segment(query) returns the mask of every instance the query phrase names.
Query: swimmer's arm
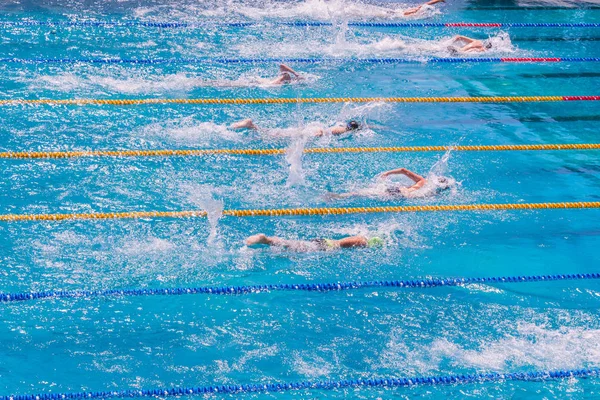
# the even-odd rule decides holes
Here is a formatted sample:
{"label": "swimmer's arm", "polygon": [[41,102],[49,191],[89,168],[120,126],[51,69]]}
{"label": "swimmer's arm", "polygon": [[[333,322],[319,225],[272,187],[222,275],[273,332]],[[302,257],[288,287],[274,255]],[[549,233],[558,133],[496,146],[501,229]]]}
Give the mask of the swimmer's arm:
{"label": "swimmer's arm", "polygon": [[461,47],[461,51],[466,52],[481,52],[485,51],[480,43],[476,43],[475,41],[465,45],[462,49]]}
{"label": "swimmer's arm", "polygon": [[412,15],[417,13],[422,7],[423,6],[419,6],[417,7],[411,8],[404,11],[403,15],[406,16]]}
{"label": "swimmer's arm", "polygon": [[424,4],[429,5],[433,5],[441,2],[445,2],[445,0],[431,0]]}
{"label": "swimmer's arm", "polygon": [[475,41],[476,40],[465,36],[460,35],[456,35],[458,36],[455,36],[454,41],[463,41],[469,44]]}
{"label": "swimmer's arm", "polygon": [[403,175],[409,178],[416,183],[410,188],[415,189],[421,188],[426,182],[426,179],[419,175],[405,168],[397,169],[385,172],[379,176],[384,178],[393,175]]}
{"label": "swimmer's arm", "polygon": [[343,126],[333,126],[335,127],[331,127],[330,130],[331,134],[335,136],[340,135],[344,133],[348,132],[348,131],[347,127]]}
{"label": "swimmer's arm", "polygon": [[300,78],[300,76],[298,73],[288,66],[284,64],[280,64],[279,69],[280,67],[280,72],[287,72],[292,73],[295,77]]}

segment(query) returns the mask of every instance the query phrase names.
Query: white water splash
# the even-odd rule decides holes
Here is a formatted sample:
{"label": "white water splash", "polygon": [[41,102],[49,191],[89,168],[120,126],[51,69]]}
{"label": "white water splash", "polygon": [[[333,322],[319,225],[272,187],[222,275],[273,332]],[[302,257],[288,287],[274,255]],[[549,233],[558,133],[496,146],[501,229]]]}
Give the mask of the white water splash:
{"label": "white water splash", "polygon": [[442,190],[449,189],[452,194],[456,194],[459,183],[453,178],[448,176],[449,172],[449,161],[452,151],[453,150],[447,150],[442,156],[430,169],[426,177],[427,182],[423,188],[414,192],[412,197],[428,197],[433,195]]}
{"label": "white water splash", "polygon": [[385,367],[405,370],[408,366],[422,373],[439,369],[446,359],[453,365],[459,368],[473,368],[500,371],[522,367],[534,367],[538,369],[579,368],[588,365],[595,365],[600,357],[600,330],[575,327],[563,327],[555,329],[527,322],[516,323],[516,330],[505,334],[497,340],[482,340],[477,348],[467,348],[447,338],[435,339],[427,348],[427,352],[416,352],[405,344],[405,338],[399,330],[394,332],[390,341],[382,354],[382,363]]}
{"label": "white water splash", "polygon": [[218,241],[218,220],[222,217],[224,206],[224,201],[216,198],[217,190],[209,185],[196,185],[194,186],[188,186],[187,189],[191,201],[207,212],[207,217],[210,227],[209,235],[207,240],[207,244],[215,246],[220,244]]}
{"label": "white water splash", "polygon": [[141,134],[154,137],[163,137],[171,140],[177,143],[193,144],[195,145],[208,146],[223,139],[233,142],[242,141],[244,137],[238,132],[230,130],[226,125],[218,124],[211,122],[202,122],[198,121],[193,117],[184,117],[184,118],[169,120],[151,124],[141,128]]}
{"label": "white water splash", "polygon": [[[283,85],[271,83],[277,76],[266,78],[257,76],[255,72],[246,73],[232,79],[223,78],[211,79],[182,72],[174,74],[151,76],[129,76],[123,77],[115,76],[93,75],[84,76],[73,73],[63,73],[55,75],[40,75],[33,77],[26,76],[16,79],[27,84],[33,90],[49,88],[65,92],[80,90],[97,91],[101,89],[119,93],[134,94],[186,93],[198,88],[207,87],[233,88],[240,87],[253,87],[268,88],[279,87]],[[302,74],[303,79],[291,82],[287,84],[309,84],[318,80],[319,76],[312,74]]]}
{"label": "white water splash", "polygon": [[286,150],[286,160],[289,165],[289,175],[285,186],[291,187],[305,184],[304,173],[302,166],[302,161],[304,150],[308,137],[300,134],[290,145]]}
{"label": "white water splash", "polygon": [[[312,56],[339,57],[398,56],[429,57],[433,56],[446,57],[453,55],[448,47],[454,44],[453,35],[431,40],[415,38],[402,35],[370,37],[364,38],[342,37],[337,33],[332,41],[328,43],[322,40],[308,39],[302,42],[287,41],[274,46],[270,43],[244,43],[232,47],[243,56],[254,56],[258,54],[271,57],[289,57]],[[479,36],[474,39],[487,40],[493,44],[493,48],[483,53],[471,53],[461,54],[461,56],[477,57],[483,55],[495,55],[510,54],[516,51],[507,33],[501,32],[494,36],[486,37]]]}
{"label": "white water splash", "polygon": [[134,10],[135,17],[156,20],[162,19],[175,20],[189,22],[196,22],[200,19],[208,17],[213,18],[217,17],[236,18],[243,17],[255,20],[275,18],[288,19],[308,19],[326,21],[341,18],[359,20],[382,19],[390,20],[399,19],[416,19],[429,18],[440,14],[439,7],[433,6],[423,6],[415,15],[405,16],[403,12],[415,6],[415,4],[400,4],[396,3],[380,4],[357,0],[308,0],[293,2],[284,2],[272,0],[262,1],[258,4],[248,5],[247,1],[239,1],[216,2],[217,6],[213,7],[204,7],[194,4],[179,4],[175,7],[171,6],[141,7]]}

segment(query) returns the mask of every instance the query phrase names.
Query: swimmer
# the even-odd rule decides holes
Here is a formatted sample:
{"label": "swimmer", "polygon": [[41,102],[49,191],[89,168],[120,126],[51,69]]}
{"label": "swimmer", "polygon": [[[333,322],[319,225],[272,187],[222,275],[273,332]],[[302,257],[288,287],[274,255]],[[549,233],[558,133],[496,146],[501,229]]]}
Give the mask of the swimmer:
{"label": "swimmer", "polygon": [[456,54],[459,52],[465,53],[476,52],[485,52],[493,47],[492,43],[488,40],[483,41],[471,38],[464,36],[459,35],[453,38],[453,44],[459,42],[461,47],[458,48],[452,45],[447,48],[452,54]]}
{"label": "swimmer", "polygon": [[[359,130],[362,128],[361,124],[355,120],[351,120],[344,124],[338,124],[329,128],[324,130],[320,128],[314,131],[313,135],[317,137],[321,137],[327,133],[330,133],[335,136],[338,136],[348,132]],[[250,119],[245,119],[232,124],[231,127],[233,129],[244,129],[259,130],[259,127]]]}
{"label": "swimmer", "polygon": [[[405,168],[400,168],[393,170],[387,171],[378,175],[378,178],[384,181],[385,185],[381,185],[377,187],[368,188],[354,192],[338,194],[332,193],[328,194],[326,198],[333,199],[343,199],[351,197],[374,197],[391,196],[412,197],[414,193],[422,188],[430,182],[427,179]],[[443,177],[436,177],[434,182],[436,189],[443,190],[451,188],[453,180]],[[393,175],[404,175],[413,181],[414,185],[406,186],[387,180],[387,178]]]}
{"label": "swimmer", "polygon": [[408,16],[416,14],[417,12],[421,10],[421,8],[425,5],[433,5],[441,2],[445,2],[445,0],[430,0],[422,5],[412,8],[406,10],[403,14],[404,16]]}
{"label": "swimmer", "polygon": [[347,248],[369,248],[383,246],[384,240],[378,237],[367,238],[364,236],[352,236],[343,238],[338,240],[332,239],[325,239],[321,238],[308,241],[298,240],[288,240],[273,236],[271,237],[261,233],[248,237],[244,243],[248,246],[252,246],[262,244],[300,252],[319,251],[328,251]]}
{"label": "swimmer", "polygon": [[290,83],[295,80],[299,80],[303,79],[301,75],[285,64],[281,64],[279,67],[280,72],[280,76],[270,81],[270,85],[281,85]]}

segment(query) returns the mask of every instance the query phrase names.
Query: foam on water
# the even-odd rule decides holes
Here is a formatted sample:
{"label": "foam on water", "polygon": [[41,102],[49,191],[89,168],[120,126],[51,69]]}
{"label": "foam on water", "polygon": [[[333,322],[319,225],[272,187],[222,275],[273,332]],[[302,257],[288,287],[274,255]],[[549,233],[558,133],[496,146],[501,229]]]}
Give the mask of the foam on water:
{"label": "foam on water", "polygon": [[144,255],[165,252],[174,250],[176,246],[168,240],[155,237],[149,237],[142,241],[138,239],[133,239],[126,242],[123,245],[118,251],[127,255]]}
{"label": "foam on water", "polygon": [[335,19],[354,19],[358,20],[381,19],[415,19],[430,18],[436,15],[440,14],[439,7],[425,5],[415,14],[408,16],[403,16],[405,11],[415,6],[415,4],[406,5],[400,4],[378,3],[355,0],[308,0],[293,2],[284,2],[268,0],[250,5],[243,1],[216,2],[216,4],[202,7],[195,4],[182,4],[176,6],[139,7],[133,11],[136,18],[155,19],[169,17],[188,22],[198,22],[199,18],[229,17],[227,18],[243,17],[255,20],[271,18],[292,19],[310,19],[324,21]]}
{"label": "foam on water", "polygon": [[177,119],[167,120],[163,122],[154,123],[141,128],[141,134],[151,137],[164,137],[171,141],[178,143],[200,146],[210,146],[225,140],[229,142],[239,142],[243,140],[243,136],[238,132],[230,130],[227,125],[210,122],[204,122],[196,120],[196,118],[190,116]]}
{"label": "foam on water", "polygon": [[[274,46],[265,42],[247,43],[232,46],[243,56],[255,56],[259,54],[266,56],[281,57],[317,56],[340,57],[355,56],[359,57],[405,55],[418,57],[423,56],[431,56],[448,57],[453,55],[447,48],[453,44],[454,36],[447,36],[436,39],[422,39],[410,37],[399,34],[393,36],[376,34],[358,38],[341,36],[337,32],[329,43],[322,40],[308,38],[302,42],[287,40]],[[461,54],[462,57],[476,57],[507,54],[511,54],[517,51],[513,45],[508,34],[503,31],[495,35],[476,38],[489,41],[494,45],[491,49],[483,53],[469,53]]]}
{"label": "foam on water", "polygon": [[481,338],[475,348],[469,348],[463,344],[456,343],[454,339],[439,337],[427,345],[427,351],[414,351],[407,344],[406,339],[400,328],[394,330],[390,340],[381,357],[381,361],[384,366],[396,370],[404,370],[408,367],[420,374],[440,370],[446,362],[454,368],[465,368],[489,371],[506,371],[526,367],[544,370],[580,368],[584,366],[595,366],[600,355],[600,330],[577,327],[563,327],[556,329],[542,325],[521,321],[515,324],[515,329],[509,329],[497,339]]}
{"label": "foam on water", "polygon": [[[281,85],[271,83],[277,76],[269,78],[257,76],[255,72],[249,72],[241,74],[236,78],[229,78],[210,79],[199,75],[181,72],[173,74],[158,75],[154,76],[142,73],[137,74],[131,71],[123,71],[124,76],[106,75],[85,75],[65,72],[54,75],[39,75],[32,77],[19,77],[19,81],[27,83],[30,90],[50,89],[68,92],[85,90],[97,94],[99,89],[111,92],[129,94],[187,93],[199,88],[207,87],[228,88],[241,88],[248,87],[271,88],[281,87]],[[293,81],[288,84],[310,84],[315,82],[320,78],[312,74],[303,74],[303,80]]]}
{"label": "foam on water", "polygon": [[278,2],[266,2],[263,7],[251,7],[243,6],[237,9],[237,13],[252,19],[275,18],[299,18],[320,20],[341,19],[351,18],[352,19],[389,19],[412,18],[426,18],[440,13],[434,6],[425,6],[415,14],[411,16],[404,16],[404,11],[412,7],[389,7],[357,1],[335,0],[328,1],[322,0],[306,0],[300,2],[284,5]]}

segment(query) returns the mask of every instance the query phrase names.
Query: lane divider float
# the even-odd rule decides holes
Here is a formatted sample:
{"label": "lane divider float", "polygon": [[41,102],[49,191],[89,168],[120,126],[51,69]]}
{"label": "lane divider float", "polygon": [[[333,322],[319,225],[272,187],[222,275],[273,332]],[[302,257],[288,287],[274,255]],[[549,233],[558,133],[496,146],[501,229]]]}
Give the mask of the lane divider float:
{"label": "lane divider float", "polygon": [[[426,212],[482,211],[501,211],[559,209],[595,209],[600,208],[600,202],[561,202],[547,203],[522,203],[431,205],[394,206],[356,207],[293,208],[289,209],[262,209],[226,210],[222,211],[222,216],[239,217],[274,217],[297,216],[322,216],[356,214],[385,213]],[[151,218],[186,218],[207,217],[207,212],[203,210],[190,210],[188,211],[140,211],[118,212],[88,213],[42,214],[8,214],[0,215],[0,221],[13,222],[40,221],[91,220],[126,219]]]}
{"label": "lane divider float", "polygon": [[278,291],[304,291],[325,292],[377,288],[422,289],[426,288],[464,286],[470,284],[492,284],[515,283],[548,282],[574,280],[593,280],[600,279],[600,273],[586,273],[582,274],[566,274],[523,276],[493,277],[432,278],[405,280],[321,283],[248,285],[236,286],[225,286],[158,288],[128,289],[81,290],[44,291],[38,292],[0,293],[0,302],[19,302],[40,299],[65,299],[103,297],[161,296],[170,296],[194,294],[239,295]]}
{"label": "lane divider float", "polygon": [[348,97],[306,98],[197,98],[129,99],[0,99],[0,105],[119,105],[177,104],[214,105],[237,104],[288,104],[311,103],[343,103],[352,102],[356,103],[373,102],[406,103],[509,103],[542,102],[585,101],[600,101],[600,95],[584,95],[582,96],[485,96],[469,97]]}
{"label": "lane divider float", "polygon": [[[159,21],[46,21],[22,20],[20,21],[0,21],[0,26],[14,27],[29,26],[56,26],[79,27],[130,27],[134,26],[156,28],[192,28],[229,27],[277,26],[306,27],[333,26],[333,22],[319,21],[301,21],[255,22],[249,21],[227,22],[214,22],[194,23]],[[377,21],[349,21],[347,26],[358,27],[371,27],[424,28],[532,28],[600,28],[600,23],[588,22],[562,23],[563,22],[543,23],[538,22],[526,23],[516,22],[510,23],[488,22],[456,22],[440,23]]]}
{"label": "lane divider float", "polygon": [[79,63],[98,64],[253,64],[276,63],[301,63],[305,64],[334,63],[381,64],[407,64],[448,63],[452,64],[459,63],[548,63],[571,62],[600,62],[600,57],[469,57],[449,57],[445,58],[441,57],[423,58],[418,59],[410,58],[342,58],[328,57],[330,58],[144,58],[135,59],[121,58],[33,58],[29,59],[19,58],[0,58],[0,63],[29,64],[75,64]]}
{"label": "lane divider float", "polygon": [[97,391],[54,393],[43,393],[24,395],[10,395],[0,396],[0,400],[78,400],[94,398],[126,398],[149,397],[156,398],[216,394],[258,393],[281,392],[295,390],[338,390],[364,388],[392,388],[468,384],[478,384],[515,381],[531,381],[538,382],[558,379],[589,378],[597,378],[600,374],[600,368],[585,368],[560,370],[499,373],[494,372],[467,374],[419,376],[415,377],[362,378],[338,380],[302,381],[281,383],[235,384],[206,386],[168,387],[145,389],[136,389]]}
{"label": "lane divider float", "polygon": [[[0,159],[57,159],[91,157],[191,157],[221,155],[232,155],[255,156],[278,155],[286,154],[286,149],[278,148],[274,149],[173,149],[151,150],[106,150],[72,151],[0,152]],[[435,152],[458,151],[548,151],[571,150],[600,150],[600,143],[588,143],[586,144],[538,144],[516,145],[467,145],[445,146],[405,146],[383,147],[340,147],[318,148],[307,148],[302,151],[306,154],[325,154],[358,153],[412,152]]]}

